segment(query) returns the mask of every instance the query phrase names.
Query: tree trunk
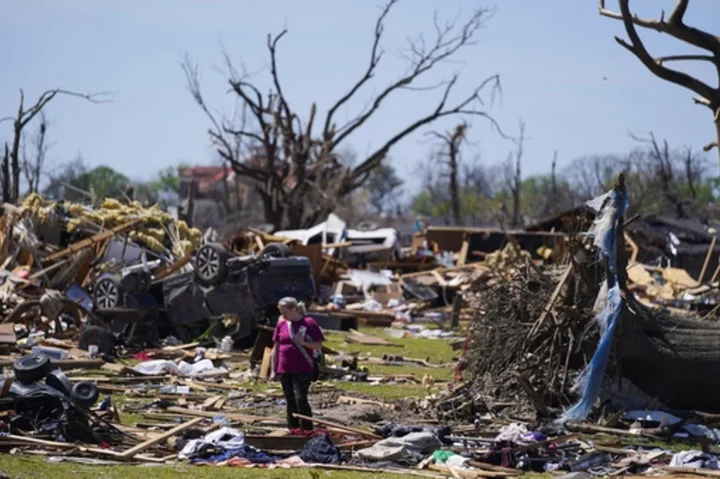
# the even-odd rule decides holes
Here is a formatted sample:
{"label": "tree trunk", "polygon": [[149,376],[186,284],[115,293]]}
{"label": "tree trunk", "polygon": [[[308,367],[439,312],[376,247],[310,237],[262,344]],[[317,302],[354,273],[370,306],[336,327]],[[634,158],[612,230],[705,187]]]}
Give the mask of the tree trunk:
{"label": "tree trunk", "polygon": [[19,120],[16,120],[15,125],[15,134],[12,147],[10,154],[11,166],[11,175],[12,179],[11,190],[11,194],[10,203],[16,203],[20,196],[20,180],[21,170],[19,160],[19,153],[22,127]]}
{"label": "tree trunk", "polygon": [[460,197],[458,189],[458,171],[457,158],[458,150],[457,145],[453,142],[450,143],[449,160],[449,175],[452,211],[455,223],[455,225],[461,225],[461,212]]}
{"label": "tree trunk", "polygon": [[261,199],[263,205],[265,220],[267,223],[272,224],[276,231],[283,229],[283,222],[285,210],[278,200],[274,190],[267,191],[263,188],[257,186],[256,190]]}
{"label": "tree trunk", "polygon": [[10,167],[10,158],[9,149],[7,143],[5,143],[4,148],[4,152],[1,170],[2,178],[2,197],[4,203],[11,203],[10,199],[11,193],[11,189],[10,182],[11,184]]}

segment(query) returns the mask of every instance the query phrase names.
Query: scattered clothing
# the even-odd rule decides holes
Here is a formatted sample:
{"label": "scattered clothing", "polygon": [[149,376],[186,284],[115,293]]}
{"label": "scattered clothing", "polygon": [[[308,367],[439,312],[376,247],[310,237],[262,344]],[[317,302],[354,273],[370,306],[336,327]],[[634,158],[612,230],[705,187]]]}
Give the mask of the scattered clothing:
{"label": "scattered clothing", "polygon": [[321,464],[340,464],[343,460],[342,452],[332,442],[329,435],[326,433],[314,437],[308,441],[298,456],[306,463]]}
{"label": "scattered clothing", "polygon": [[706,454],[700,451],[683,451],[673,455],[670,463],[670,467],[691,468],[719,469],[717,458]]}
{"label": "scattered clothing", "polygon": [[314,437],[320,435],[327,434],[328,432],[326,429],[322,428],[311,430],[304,429],[298,428],[289,430],[291,436],[303,436]]}

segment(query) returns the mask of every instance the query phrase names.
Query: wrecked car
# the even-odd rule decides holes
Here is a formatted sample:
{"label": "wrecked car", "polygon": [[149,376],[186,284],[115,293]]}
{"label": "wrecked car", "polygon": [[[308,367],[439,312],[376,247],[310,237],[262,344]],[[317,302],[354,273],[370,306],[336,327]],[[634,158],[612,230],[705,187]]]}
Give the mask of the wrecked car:
{"label": "wrecked car", "polygon": [[259,255],[237,256],[220,243],[207,243],[199,247],[194,257],[192,270],[157,281],[140,265],[134,269],[129,268],[120,274],[106,274],[95,285],[93,296],[95,307],[94,313],[101,324],[86,327],[80,338],[80,347],[87,350],[93,344],[102,352],[111,352],[118,340],[126,344],[151,346],[162,337],[173,336],[184,342],[220,339],[230,335],[236,346],[249,347],[254,340],[257,325],[272,324],[278,317],[277,304],[282,297],[292,296],[301,301],[311,301],[315,296],[315,287],[310,259],[293,255],[289,247],[282,243],[269,243]]}

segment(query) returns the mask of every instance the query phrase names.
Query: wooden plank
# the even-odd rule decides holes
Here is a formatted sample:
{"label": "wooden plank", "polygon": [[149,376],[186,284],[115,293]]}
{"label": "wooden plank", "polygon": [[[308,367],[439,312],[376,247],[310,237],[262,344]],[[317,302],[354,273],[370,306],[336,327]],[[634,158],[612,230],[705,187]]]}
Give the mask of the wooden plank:
{"label": "wooden plank", "polygon": [[4,323],[0,325],[0,344],[4,344],[15,345],[17,341],[16,334],[14,330],[14,323]]}
{"label": "wooden plank", "polygon": [[713,235],[710,246],[709,246],[702,268],[698,280],[698,284],[701,284],[703,280],[709,263],[715,248],[716,243],[717,239],[717,236]]}
{"label": "wooden plank", "polygon": [[[64,370],[75,369],[97,369],[101,368],[105,361],[101,359],[93,360],[57,360],[51,359],[51,363],[54,368],[59,368]],[[0,358],[0,367],[5,367],[12,366],[16,359],[10,359]]]}
{"label": "wooden plank", "polygon": [[178,426],[154,438],[137,445],[119,454],[120,458],[127,459],[131,458],[143,451],[178,434],[188,429],[197,425],[202,422],[205,418],[196,418]]}
{"label": "wooden plank", "polygon": [[142,218],[138,218],[121,225],[119,225],[111,229],[103,231],[94,235],[89,238],[84,239],[72,244],[65,249],[52,254],[46,258],[46,261],[55,261],[64,258],[96,244],[102,241],[108,240],[116,235],[129,230],[144,220]]}
{"label": "wooden plank", "polygon": [[171,264],[159,268],[154,272],[153,276],[155,281],[163,279],[173,274],[178,271],[192,260],[192,255],[189,253],[184,256],[178,260]]}
{"label": "wooden plank", "polygon": [[214,408],[215,404],[223,398],[222,396],[214,396],[205,400],[201,406],[202,411],[203,410],[209,411],[214,410]]}
{"label": "wooden plank", "polygon": [[[268,417],[254,416],[240,413],[224,412],[221,415],[232,421],[237,421],[252,424],[268,421],[275,421],[275,418]],[[170,407],[165,410],[178,415],[193,417],[206,418],[212,419],[217,416],[218,412],[192,410],[178,407]]]}
{"label": "wooden plank", "polygon": [[336,429],[345,431],[348,433],[356,435],[370,439],[378,440],[382,440],[382,437],[370,432],[345,426],[344,425],[312,417],[305,416],[294,412],[293,416],[299,419],[311,421],[318,424],[335,428]]}
{"label": "wooden plank", "polygon": [[266,347],[264,350],[263,357],[260,369],[259,378],[266,379],[270,377],[271,369],[272,363],[271,365],[272,357],[272,348]]}
{"label": "wooden plank", "polygon": [[466,264],[467,259],[470,245],[469,240],[465,239],[462,244],[456,265],[458,266],[462,266]]}

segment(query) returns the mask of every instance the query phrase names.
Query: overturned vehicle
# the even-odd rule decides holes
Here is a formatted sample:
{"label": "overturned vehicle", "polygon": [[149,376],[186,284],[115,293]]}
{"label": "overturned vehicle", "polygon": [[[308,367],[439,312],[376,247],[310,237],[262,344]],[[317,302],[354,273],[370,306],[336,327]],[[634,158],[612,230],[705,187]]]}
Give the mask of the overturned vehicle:
{"label": "overturned vehicle", "polygon": [[93,292],[95,324],[85,327],[80,337],[80,347],[87,350],[95,346],[99,352],[110,353],[119,342],[129,346],[154,346],[163,337],[173,336],[183,342],[218,342],[227,335],[232,338],[236,347],[250,347],[255,339],[258,324],[274,324],[278,316],[277,303],[283,297],[292,296],[301,301],[312,301],[315,297],[315,287],[310,259],[294,255],[287,245],[280,243],[269,243],[259,255],[237,256],[220,243],[204,243],[195,253],[191,270],[176,274],[165,279],[155,280],[141,264],[124,269],[122,273],[104,275],[97,281]]}

